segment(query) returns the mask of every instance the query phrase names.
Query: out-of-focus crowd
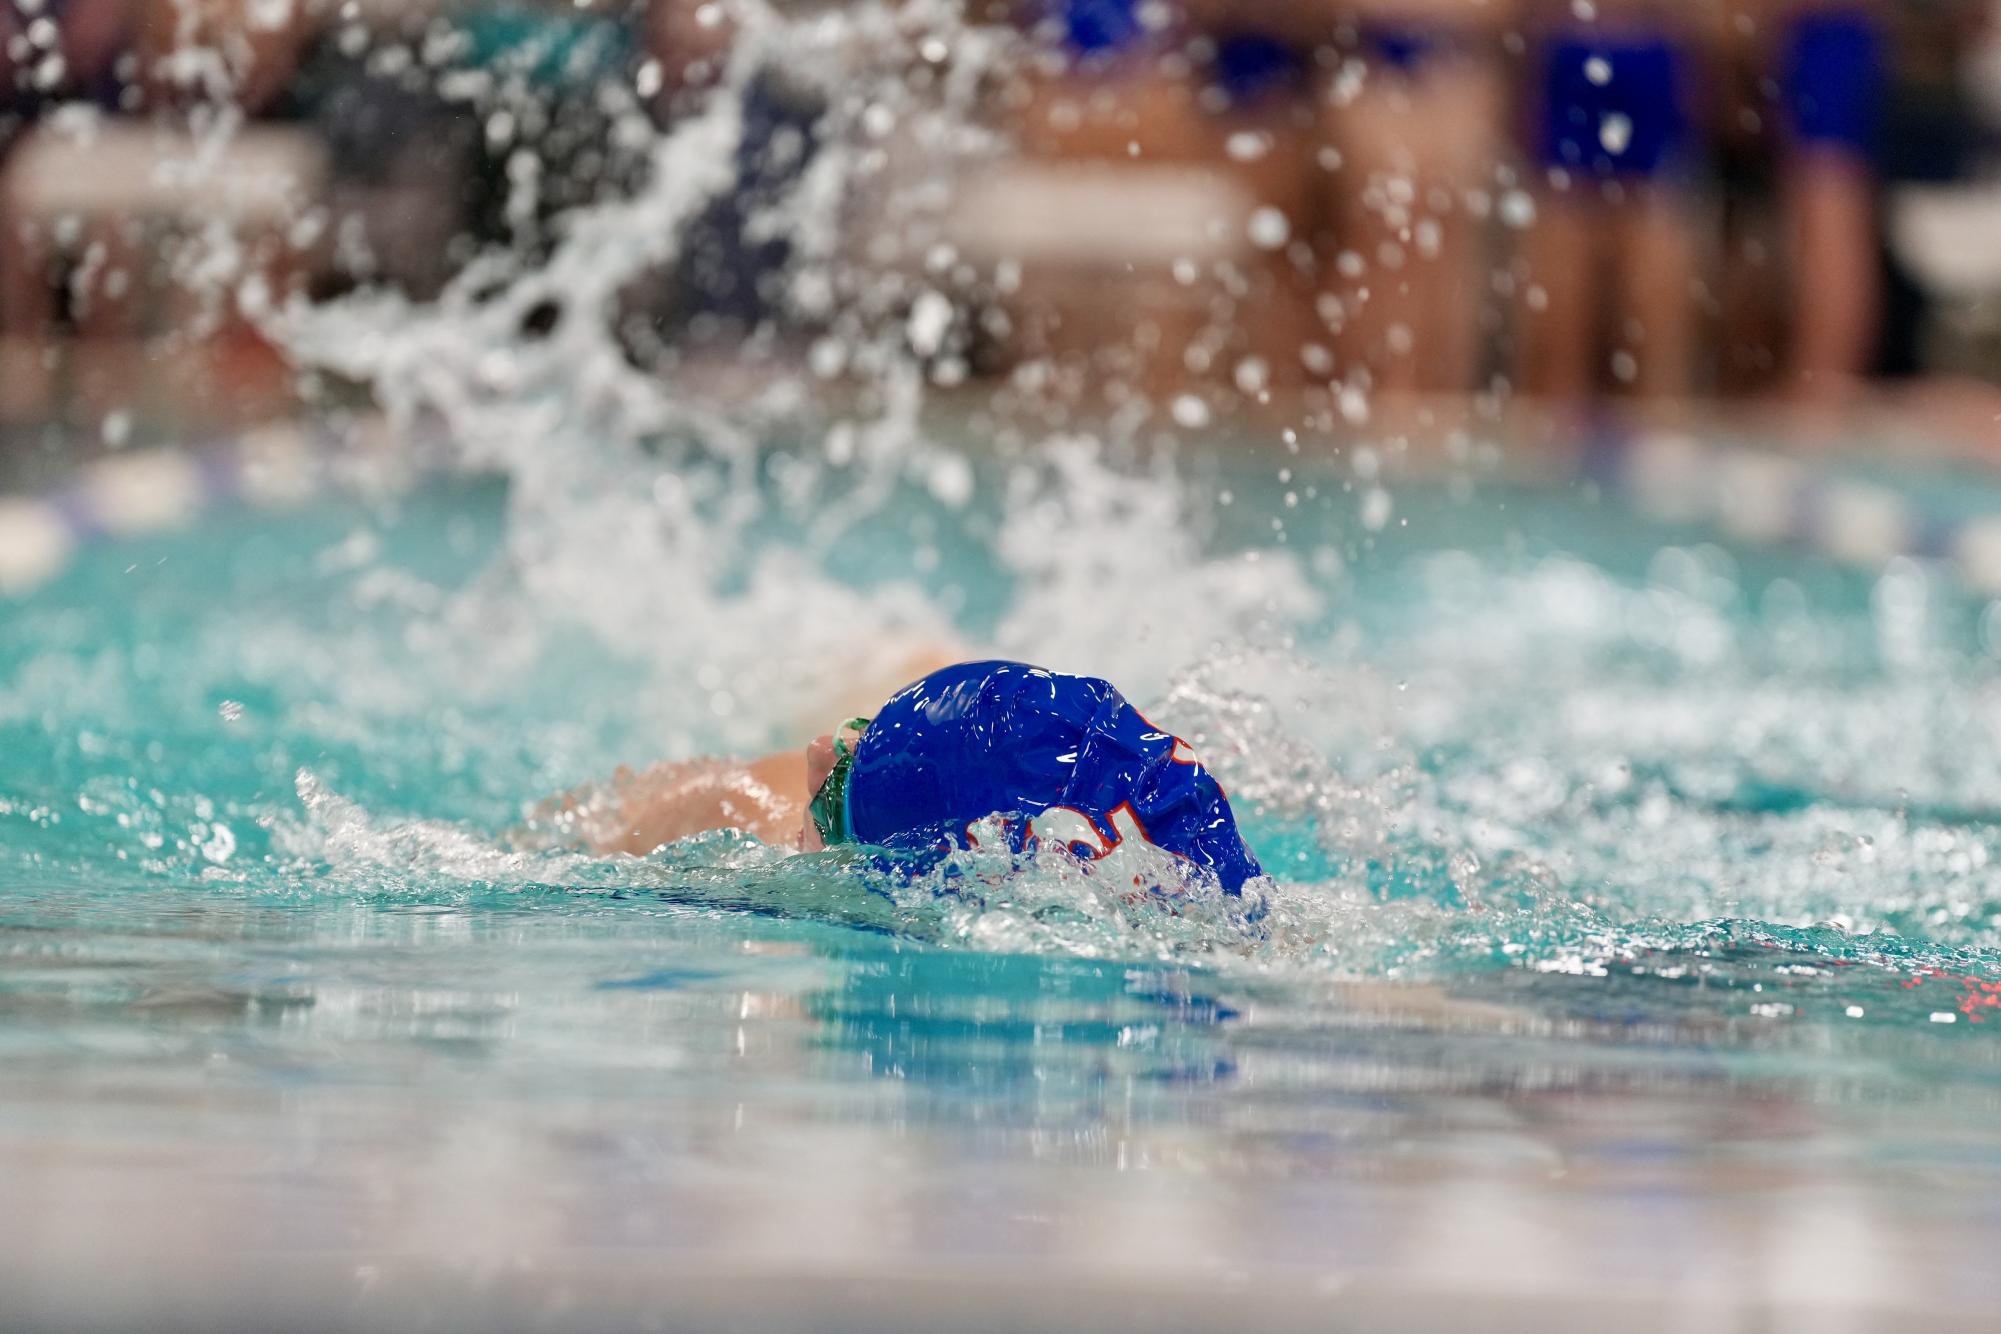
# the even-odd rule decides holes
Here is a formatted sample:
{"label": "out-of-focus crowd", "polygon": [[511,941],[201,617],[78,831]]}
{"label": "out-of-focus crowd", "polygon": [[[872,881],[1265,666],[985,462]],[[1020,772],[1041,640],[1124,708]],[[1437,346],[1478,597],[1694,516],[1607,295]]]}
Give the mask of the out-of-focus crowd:
{"label": "out-of-focus crowd", "polygon": [[1029,145],[1055,156],[1208,164],[1240,182],[1260,263],[1247,266],[1239,385],[1328,376],[1355,406],[1442,397],[1540,402],[1569,426],[1613,400],[1671,416],[1697,396],[1844,403],[1869,379],[1937,372],[2001,379],[1995,321],[2001,264],[1970,259],[2001,236],[2001,50],[1990,0],[1185,0],[1170,10],[1130,0],[1069,0],[1050,21],[1073,54],[1065,73],[1032,95],[1025,116]]}
{"label": "out-of-focus crowd", "polygon": [[[976,14],[1026,37],[979,110],[1015,149],[953,179],[940,246],[986,273],[951,341],[913,316],[913,338],[957,378],[987,374],[1073,398],[1142,396],[1202,421],[1214,403],[1307,394],[1350,421],[1404,404],[1542,402],[1573,421],[1614,400],[1666,412],[1701,396],[1842,400],[1869,378],[1937,373],[2001,380],[2001,4],[1980,0],[971,0]],[[654,134],[699,104],[734,39],[729,0],[0,0],[0,423],[238,418],[286,410],[299,386],[258,332],[257,316],[287,293],[382,282],[429,294],[483,247],[546,245],[562,210],[638,184]],[[668,365],[698,349],[812,345],[818,329],[787,297],[786,241],[748,223],[815,155],[825,87],[787,75],[782,59],[747,87],[737,189],[696,222],[679,263],[630,304],[632,354]],[[894,212],[856,222],[879,250]]]}

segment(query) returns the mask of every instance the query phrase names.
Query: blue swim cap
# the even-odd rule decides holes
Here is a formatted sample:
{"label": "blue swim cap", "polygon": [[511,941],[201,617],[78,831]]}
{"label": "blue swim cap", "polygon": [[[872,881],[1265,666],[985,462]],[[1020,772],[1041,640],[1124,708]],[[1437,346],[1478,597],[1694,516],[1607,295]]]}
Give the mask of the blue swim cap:
{"label": "blue swim cap", "polygon": [[845,819],[849,835],[857,842],[893,848],[922,849],[968,845],[970,825],[1001,816],[1017,851],[1033,841],[1062,843],[1087,860],[1102,860],[1136,838],[1212,872],[1232,895],[1262,870],[1239,834],[1227,797],[1184,742],[1148,723],[1107,681],[1059,674],[1013,662],[989,661],[948,667],[901,690],[883,706],[857,745],[847,778]]}

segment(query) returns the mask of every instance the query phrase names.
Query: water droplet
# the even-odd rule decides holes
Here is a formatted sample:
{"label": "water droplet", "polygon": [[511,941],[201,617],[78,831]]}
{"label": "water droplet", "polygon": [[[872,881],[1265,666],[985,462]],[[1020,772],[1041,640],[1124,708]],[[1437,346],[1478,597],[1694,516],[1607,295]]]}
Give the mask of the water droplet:
{"label": "water droplet", "polygon": [[1533,225],[1536,217],[1536,209],[1533,197],[1525,191],[1517,189],[1508,191],[1501,197],[1499,211],[1502,222],[1508,227],[1519,230]]}
{"label": "water droplet", "polygon": [[1232,159],[1241,162],[1255,161],[1267,155],[1270,149],[1270,140],[1261,132],[1245,130],[1232,133],[1227,140],[1226,151]]}
{"label": "water droplet", "polygon": [[237,842],[232,830],[225,824],[218,822],[210,826],[209,835],[200,845],[199,850],[204,858],[214,864],[220,864],[229,860],[237,848]]}
{"label": "water droplet", "polygon": [[1600,126],[1600,142],[1607,152],[1616,156],[1624,153],[1631,142],[1633,131],[1633,123],[1630,117],[1620,113],[1612,113],[1605,117]]}
{"label": "water droplet", "polygon": [[953,317],[953,309],[949,300],[935,290],[927,290],[919,296],[913,306],[908,325],[908,334],[913,351],[920,357],[933,357],[940,351]]}
{"label": "water droplet", "polygon": [[1285,245],[1291,234],[1290,224],[1284,213],[1276,207],[1262,206],[1250,216],[1246,233],[1254,245],[1263,250],[1277,250]]}
{"label": "water droplet", "polygon": [[1364,494],[1361,509],[1361,520],[1364,528],[1373,533],[1383,531],[1393,514],[1393,500],[1388,491],[1379,485],[1368,489]]}

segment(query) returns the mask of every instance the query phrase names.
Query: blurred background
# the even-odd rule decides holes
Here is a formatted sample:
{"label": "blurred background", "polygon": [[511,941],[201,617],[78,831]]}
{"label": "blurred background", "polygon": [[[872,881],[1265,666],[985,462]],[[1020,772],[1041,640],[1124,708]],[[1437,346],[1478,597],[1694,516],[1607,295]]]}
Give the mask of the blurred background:
{"label": "blurred background", "polygon": [[[2001,428],[2001,0],[0,0],[0,1199],[0,1329],[543,1328],[583,1324],[790,1329],[1240,1327],[1525,1328],[1794,1330],[1987,1326],[2001,1293],[1986,1251],[2001,1187]],[[1217,766],[1276,885],[1255,913],[1098,889],[1065,860],[1002,881],[897,881],[719,835],[620,860],[520,850],[542,798],[660,759],[795,747],[945,657],[991,652],[1107,676]]]}
{"label": "blurred background", "polygon": [[[701,393],[802,373],[839,381],[860,307],[894,319],[936,389],[1058,419],[1135,412],[1191,429],[1239,414],[1421,447],[1479,437],[1560,450],[1625,425],[1755,420],[1766,437],[1812,444],[1873,421],[1934,448],[1982,450],[2001,439],[2001,4],[1979,0],[998,0],[969,15],[1021,40],[974,88],[966,125],[987,134],[976,152],[924,143],[885,107],[863,109],[863,188],[840,209],[825,261],[800,262],[797,231],[760,216],[822,153],[823,86],[768,64],[747,90],[736,180],[695,219],[680,256],[622,294],[619,342],[633,364]],[[357,392],[287,365],[271,325],[288,300],[376,288],[431,300],[480,256],[546,254],[570,209],[639,189],[660,130],[692,114],[728,59],[736,18],[715,0],[0,0],[0,487],[26,488],[90,453],[338,408]],[[941,44],[912,76],[946,78],[955,55]],[[844,267],[867,266],[867,289],[842,290]]]}

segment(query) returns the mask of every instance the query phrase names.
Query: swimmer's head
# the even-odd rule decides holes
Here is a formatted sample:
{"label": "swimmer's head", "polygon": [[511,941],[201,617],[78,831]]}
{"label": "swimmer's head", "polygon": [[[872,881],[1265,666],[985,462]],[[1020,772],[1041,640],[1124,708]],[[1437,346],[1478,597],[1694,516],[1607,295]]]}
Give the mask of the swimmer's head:
{"label": "swimmer's head", "polygon": [[852,841],[846,814],[846,791],[857,745],[870,726],[870,719],[852,718],[834,733],[815,738],[806,749],[807,789],[811,795],[808,811],[801,833],[801,847],[810,852]]}
{"label": "swimmer's head", "polygon": [[848,842],[912,850],[968,845],[970,827],[998,815],[1018,850],[1032,841],[1058,842],[1091,861],[1108,856],[1129,839],[1151,844],[1213,873],[1231,893],[1261,871],[1238,833],[1228,800],[1185,743],[1147,722],[1109,683],[1007,662],[979,662],[944,668],[897,692],[871,720],[851,720],[841,732],[814,742],[808,753],[809,789],[815,794],[804,844],[809,848]]}

